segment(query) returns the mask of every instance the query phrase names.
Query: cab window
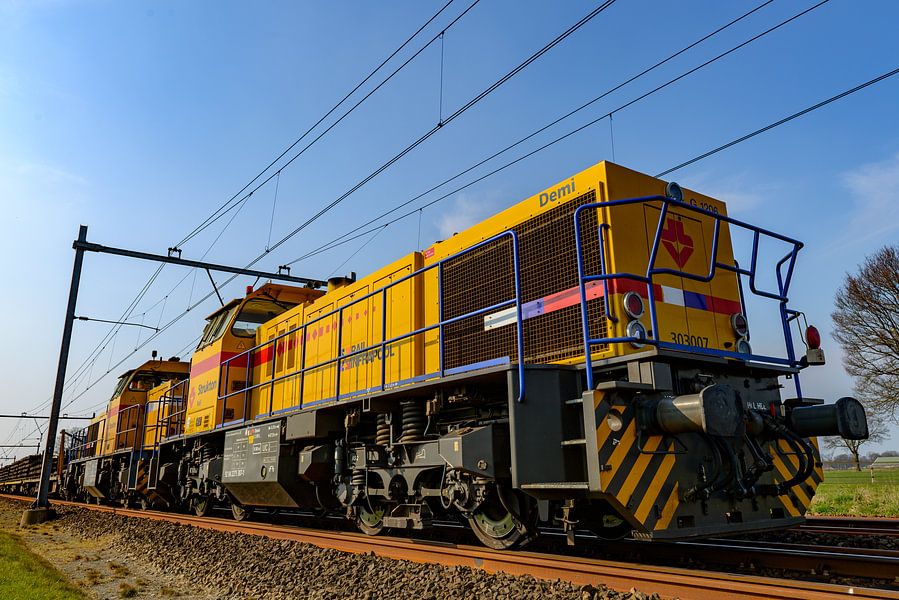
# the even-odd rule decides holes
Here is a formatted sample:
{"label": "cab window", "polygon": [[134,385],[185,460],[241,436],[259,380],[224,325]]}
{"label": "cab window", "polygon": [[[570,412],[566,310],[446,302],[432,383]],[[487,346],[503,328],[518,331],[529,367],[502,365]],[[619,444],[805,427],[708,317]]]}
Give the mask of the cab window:
{"label": "cab window", "polygon": [[140,392],[147,392],[167,380],[173,379],[180,380],[185,377],[185,373],[175,373],[151,371],[143,371],[134,374],[129,378],[124,376],[121,381],[122,383],[117,389],[117,393],[112,397],[114,398],[124,390],[127,381],[127,391]]}
{"label": "cab window", "polygon": [[120,377],[114,390],[112,397],[113,399],[119,396],[123,392],[132,372],[130,371],[124,375]]}
{"label": "cab window", "polygon": [[238,314],[232,327],[232,334],[239,337],[254,337],[257,327],[296,305],[264,298],[254,298],[245,303]]}
{"label": "cab window", "polygon": [[130,381],[128,387],[129,391],[148,391],[160,383],[161,383],[161,378],[155,374],[145,374],[141,373],[134,376]]}
{"label": "cab window", "polygon": [[224,332],[228,322],[236,309],[236,306],[228,310],[223,310],[213,315],[209,318],[198,346],[200,348],[218,339]]}

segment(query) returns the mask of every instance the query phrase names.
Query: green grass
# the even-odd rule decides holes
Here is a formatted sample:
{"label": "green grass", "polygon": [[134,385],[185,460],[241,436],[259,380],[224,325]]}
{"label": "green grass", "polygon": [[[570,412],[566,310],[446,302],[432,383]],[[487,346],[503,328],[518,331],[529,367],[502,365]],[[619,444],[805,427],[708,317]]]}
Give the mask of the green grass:
{"label": "green grass", "polygon": [[810,508],[810,513],[814,514],[832,516],[899,517],[899,469],[876,471],[873,483],[870,470],[856,471],[825,471],[824,481],[820,485]]}
{"label": "green grass", "polygon": [[28,550],[20,537],[0,531],[0,598],[7,600],[79,600],[84,598],[83,594],[73,586],[55,569],[48,563]]}

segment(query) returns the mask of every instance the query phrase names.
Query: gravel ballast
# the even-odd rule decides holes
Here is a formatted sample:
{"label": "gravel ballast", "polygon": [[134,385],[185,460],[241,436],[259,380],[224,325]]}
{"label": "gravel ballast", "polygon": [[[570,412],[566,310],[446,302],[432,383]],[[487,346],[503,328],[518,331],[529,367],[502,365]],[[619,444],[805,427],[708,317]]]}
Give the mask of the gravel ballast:
{"label": "gravel ballast", "polygon": [[309,544],[186,526],[162,521],[134,518],[70,507],[60,507],[57,526],[85,539],[105,539],[126,566],[137,564],[178,580],[187,588],[205,590],[211,597],[234,599],[277,599],[298,598],[321,599],[352,598],[368,600],[396,598],[422,599],[477,598],[489,599],[510,598],[593,600],[655,600],[659,596],[633,590],[622,593],[602,587],[576,586],[567,582],[538,580],[532,577],[490,573],[467,567],[447,567],[381,558],[371,553],[356,554],[321,548]]}

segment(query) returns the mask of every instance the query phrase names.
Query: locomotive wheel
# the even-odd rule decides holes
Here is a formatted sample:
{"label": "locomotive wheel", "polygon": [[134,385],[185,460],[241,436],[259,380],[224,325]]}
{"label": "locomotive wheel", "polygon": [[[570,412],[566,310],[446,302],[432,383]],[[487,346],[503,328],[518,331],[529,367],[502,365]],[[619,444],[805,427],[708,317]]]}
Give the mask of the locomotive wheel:
{"label": "locomotive wheel", "polygon": [[208,515],[212,507],[212,503],[208,497],[200,497],[193,500],[192,505],[193,511],[196,516],[200,517],[204,517]]}
{"label": "locomotive wheel", "polygon": [[138,501],[139,507],[142,510],[148,510],[151,508],[151,504],[149,500],[146,496],[141,495]]}
{"label": "locomotive wheel", "polygon": [[[507,493],[498,491],[468,516],[468,522],[470,527],[482,544],[493,549],[502,550],[511,549],[528,542],[531,538],[529,532],[537,514],[524,497],[516,493]],[[498,493],[504,493],[503,499],[499,498]]]}
{"label": "locomotive wheel", "polygon": [[253,510],[251,507],[244,507],[232,502],[231,506],[231,510],[233,518],[237,521],[244,521],[248,519],[252,514]]}
{"label": "locomotive wheel", "polygon": [[597,535],[600,539],[610,541],[618,541],[628,536],[632,530],[632,526],[626,521],[615,515],[603,515],[601,526],[592,528],[593,533]]}
{"label": "locomotive wheel", "polygon": [[386,512],[386,507],[380,503],[375,503],[369,506],[369,502],[362,502],[357,513],[356,523],[358,528],[364,533],[372,536],[380,534],[384,530],[383,519]]}

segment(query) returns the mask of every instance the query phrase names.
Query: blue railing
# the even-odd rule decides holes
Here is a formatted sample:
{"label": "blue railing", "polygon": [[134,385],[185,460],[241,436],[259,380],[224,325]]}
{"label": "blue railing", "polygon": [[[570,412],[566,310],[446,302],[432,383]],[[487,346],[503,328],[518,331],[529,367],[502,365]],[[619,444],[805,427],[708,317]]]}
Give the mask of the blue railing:
{"label": "blue railing", "polygon": [[67,434],[71,436],[74,441],[72,446],[66,450],[67,454],[67,461],[83,459],[86,455],[92,457],[96,455],[96,448],[103,442],[105,435],[106,419],[104,418],[96,423],[87,426],[80,430]]}
{"label": "blue railing", "polygon": [[[399,383],[386,381],[387,347],[400,341],[438,329],[439,368],[433,377],[444,377],[447,373],[445,362],[444,331],[445,327],[469,318],[512,306],[516,308],[516,322],[517,340],[516,345],[519,388],[518,402],[523,400],[525,392],[523,338],[520,283],[519,246],[517,233],[510,230],[496,235],[444,259],[410,273],[380,288],[362,296],[226,360],[220,366],[220,378],[219,399],[222,403],[221,425],[237,423],[247,420],[252,390],[269,386],[269,415],[273,408],[275,383],[299,377],[298,404],[280,410],[285,411],[303,406],[305,373],[336,364],[333,395],[316,401],[339,401],[341,397],[340,388],[341,365],[344,361],[377,349],[380,353],[380,384],[366,390],[357,390],[342,397],[358,396],[360,392],[371,393],[396,387]],[[511,239],[515,297],[501,302],[450,318],[444,318],[443,291],[443,267],[448,262],[505,238]],[[438,322],[387,339],[387,293],[389,289],[432,270],[437,268],[438,286]],[[376,296],[381,297],[381,341],[346,353],[342,349],[344,312],[353,306]],[[338,315],[336,356],[306,367],[306,331],[320,322]],[[298,332],[303,340],[299,366],[297,370],[277,375],[276,362],[280,341]],[[250,380],[254,355],[267,346],[273,349],[268,360],[272,361],[271,378],[251,385]],[[240,390],[227,392],[231,362],[246,363],[245,384]],[[244,395],[244,416],[225,421],[228,400],[239,395]],[[225,386],[225,393],[221,393],[221,384]],[[508,361],[509,357],[497,357]],[[462,368],[451,371],[459,372]]]}
{"label": "blue railing", "polygon": [[[742,360],[751,360],[782,365],[794,368],[800,365],[796,360],[789,323],[801,313],[787,307],[788,295],[797,255],[803,244],[796,240],[718,213],[663,196],[648,196],[587,204],[579,207],[574,214],[574,220],[582,322],[588,388],[593,390],[592,351],[594,346],[616,343],[632,343],[649,344],[662,349],[680,350]],[[655,304],[654,277],[658,275],[671,275],[706,283],[713,279],[718,269],[735,272],[739,285],[741,306],[745,317],[746,311],[742,290],[742,277],[748,277],[749,287],[753,294],[779,302],[787,358],[742,353],[663,341],[658,334],[658,320]],[[631,273],[609,273],[606,264],[604,230],[610,227],[605,223],[598,224],[600,274],[585,274],[584,247],[580,215],[586,211],[649,202],[661,202],[661,209],[645,274]],[[609,304],[609,280],[626,279],[646,284],[651,328],[651,338],[621,337],[592,338],[589,326],[586,287],[589,282],[601,282],[604,290],[605,315],[614,321]],[[656,261],[667,214],[672,203],[680,210],[690,211],[715,219],[708,271],[703,275],[657,266]],[[721,222],[752,232],[753,239],[750,266],[747,270],[737,264],[726,264],[717,260]],[[759,243],[762,235],[790,245],[790,251],[776,263],[777,291],[765,290],[758,286],[756,278],[758,263]],[[797,394],[802,397],[797,373],[794,377]]]}

